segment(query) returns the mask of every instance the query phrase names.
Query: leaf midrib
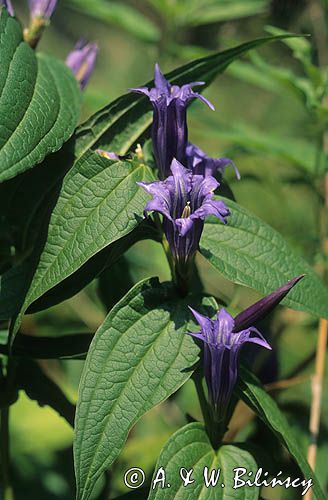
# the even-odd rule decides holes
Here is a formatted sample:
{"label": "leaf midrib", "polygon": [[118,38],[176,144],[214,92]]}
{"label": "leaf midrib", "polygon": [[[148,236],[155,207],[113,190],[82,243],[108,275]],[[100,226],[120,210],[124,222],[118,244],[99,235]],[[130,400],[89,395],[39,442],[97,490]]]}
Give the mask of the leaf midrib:
{"label": "leaf midrib", "polygon": [[[99,204],[92,209],[86,218],[84,218],[80,224],[76,229],[69,239],[66,240],[65,244],[60,251],[52,261],[50,265],[47,267],[46,272],[39,276],[34,287],[34,293],[27,296],[26,303],[35,301],[39,297],[44,293],[42,290],[40,294],[38,282],[39,284],[40,280],[45,281],[49,275],[49,274],[60,258],[69,244],[74,243],[74,239],[76,238],[78,230],[84,225],[86,224],[89,219],[94,213],[102,204],[106,203],[108,198],[106,197],[101,200]],[[105,227],[101,233],[98,233],[98,236],[103,235],[108,229],[109,226],[110,228],[120,215],[121,217],[121,212],[119,212],[111,219],[110,224]],[[120,179],[116,186],[115,186],[111,192],[119,186],[122,182],[126,181],[128,177],[132,175],[140,168],[145,168],[141,165],[135,169],[126,176]],[[131,203],[138,194],[138,189],[134,194],[130,199]],[[113,239],[107,243],[107,245],[116,241],[120,238],[117,236]],[[72,271],[68,276],[72,274],[75,271]],[[59,282],[58,280],[56,284],[57,284],[61,281],[61,277]],[[98,249],[97,254],[100,250],[102,249]]]}
{"label": "leaf midrib", "polygon": [[[25,162],[27,158],[33,155],[38,148],[46,141],[48,137],[52,132],[57,122],[63,108],[62,101],[61,97],[58,91],[57,85],[53,85],[53,88],[56,94],[56,100],[55,98],[56,108],[56,113],[52,120],[48,123],[47,129],[45,130],[41,140],[37,142],[34,147],[30,150],[28,154],[23,157],[17,162],[10,166],[6,168],[6,175],[13,170],[16,170],[20,163]],[[20,122],[14,131],[3,146],[2,148],[3,150],[4,146],[10,147],[10,145],[16,137],[20,130],[25,124],[23,123],[26,115],[30,108],[31,102],[33,101],[38,83],[39,69],[39,60],[37,67],[38,69],[33,92],[32,97]],[[52,74],[50,67],[44,58],[43,63],[47,68],[50,74]]]}
{"label": "leaf midrib", "polygon": [[[108,419],[112,416],[115,409],[120,401],[123,394],[125,397],[125,391],[127,387],[131,384],[131,381],[137,369],[141,366],[144,361],[143,359],[147,356],[157,342],[162,336],[167,329],[171,320],[170,316],[165,325],[158,334],[155,340],[149,346],[145,352],[141,360],[134,366],[130,376],[124,385],[124,390],[121,390],[118,398],[116,398],[110,411],[104,418],[103,422],[106,422],[100,434],[101,438],[98,439],[98,443],[94,451],[93,455],[94,459],[90,462],[89,471],[86,477],[85,483],[85,490],[87,490],[88,485],[90,482],[90,476],[94,461],[96,455],[100,445],[107,426]],[[142,316],[128,328],[129,329],[124,332],[124,336],[141,320],[147,317],[153,311],[149,310],[146,314]],[[112,349],[113,350],[121,338],[119,335]],[[99,381],[101,377],[98,378],[93,394],[99,385]],[[96,472],[93,476],[95,480],[100,476],[100,472],[98,476]],[[130,428],[136,420],[136,419],[140,418],[139,414],[132,422]],[[107,366],[110,356],[106,361],[105,366]],[[90,403],[87,408],[90,409]],[[170,365],[168,369],[172,366]]]}

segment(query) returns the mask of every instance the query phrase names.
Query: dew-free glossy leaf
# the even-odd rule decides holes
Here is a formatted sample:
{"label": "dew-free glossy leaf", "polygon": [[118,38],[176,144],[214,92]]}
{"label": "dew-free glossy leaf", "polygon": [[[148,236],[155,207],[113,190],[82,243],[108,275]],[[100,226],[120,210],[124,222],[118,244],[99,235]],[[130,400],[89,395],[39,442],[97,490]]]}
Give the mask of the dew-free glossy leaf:
{"label": "dew-free glossy leaf", "polygon": [[139,224],[143,216],[143,210],[147,197],[137,185],[137,181],[152,181],[152,174],[149,168],[143,164],[128,162],[110,161],[95,153],[90,152],[84,157],[83,162],[75,164],[74,168],[65,177],[65,190],[61,190],[61,195],[53,212],[49,223],[47,239],[23,306],[22,311],[26,310],[30,304],[71,275],[87,262],[94,255],[109,245],[115,242],[129,233]]}
{"label": "dew-free glossy leaf", "polygon": [[[235,445],[222,445],[216,453],[210,443],[203,424],[198,422],[186,425],[175,433],[164,446],[158,459],[153,477],[153,482],[156,477],[156,473],[162,466],[165,471],[165,480],[166,488],[159,487],[160,482],[155,483],[155,488],[150,490],[148,500],[169,500],[173,499],[186,500],[196,499],[201,500],[220,500],[231,498],[238,500],[256,500],[259,496],[259,489],[255,487],[251,488],[245,487],[234,489],[234,468],[245,467],[248,472],[256,473],[258,467],[252,455],[247,451]],[[191,478],[195,482],[184,487],[180,474],[181,467],[193,471]],[[213,479],[217,477],[217,482],[207,488],[205,484],[205,478],[209,479],[213,471]],[[203,470],[208,467],[208,472]],[[217,476],[217,471],[221,472]]]}
{"label": "dew-free glossy leaf", "polygon": [[328,290],[304,259],[296,254],[280,234],[247,210],[230,200],[225,198],[225,202],[232,212],[225,227],[212,217],[206,221],[200,244],[201,253],[228,279],[236,283],[253,288],[264,294],[269,293],[291,279],[301,274],[306,274],[305,278],[289,293],[282,303],[292,308],[309,312],[319,317],[328,317]]}
{"label": "dew-free glossy leaf", "polygon": [[[186,300],[179,300],[169,285],[159,283],[157,279],[141,281],[113,308],[97,332],[91,344],[85,364],[80,384],[75,427],[76,431],[74,445],[75,467],[77,483],[77,499],[87,500],[96,481],[105,469],[109,467],[118,456],[125,443],[129,431],[136,421],[151,408],[167,398],[181,386],[192,374],[193,366],[198,358],[199,349],[189,336],[184,333],[188,330],[189,313]],[[215,303],[206,298],[206,303],[215,307]]]}
{"label": "dew-free glossy leaf", "polygon": [[313,492],[317,500],[324,500],[326,498],[314,473],[310,467],[299,446],[297,440],[294,436],[293,431],[290,427],[285,417],[279,409],[276,403],[266,392],[259,382],[245,367],[241,367],[240,372],[240,377],[236,387],[236,391],[239,397],[244,400],[273,432],[282,444],[286,447],[293,458],[300,468],[307,480],[312,478],[313,483]]}
{"label": "dew-free glossy leaf", "polygon": [[20,26],[16,20],[8,15],[6,9],[2,9],[0,20],[0,55],[1,65],[0,88],[0,182],[9,179],[41,162],[45,156],[59,149],[62,145],[72,134],[79,118],[81,94],[76,81],[72,73],[63,62],[42,54],[36,54],[23,40]]}

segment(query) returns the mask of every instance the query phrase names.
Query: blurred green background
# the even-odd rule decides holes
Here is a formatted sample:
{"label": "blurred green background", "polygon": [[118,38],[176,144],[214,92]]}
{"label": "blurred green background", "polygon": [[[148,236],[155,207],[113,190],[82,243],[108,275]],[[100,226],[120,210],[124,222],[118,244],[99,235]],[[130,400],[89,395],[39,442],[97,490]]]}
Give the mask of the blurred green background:
{"label": "blurred green background", "polygon": [[[295,249],[320,271],[321,267],[319,214],[322,209],[320,178],[325,159],[319,148],[324,126],[316,109],[322,94],[319,81],[315,93],[309,83],[307,60],[316,65],[326,65],[327,2],[294,0],[143,0],[121,1],[91,0],[60,0],[51,24],[40,44],[39,49],[63,59],[81,36],[99,44],[99,55],[96,69],[84,94],[82,120],[132,87],[139,86],[152,78],[154,63],[159,62],[164,72],[195,58],[268,34],[271,26],[297,33],[310,34],[311,38],[298,40],[295,44],[274,43],[236,62],[204,92],[215,106],[215,113],[199,102],[194,102],[189,113],[190,139],[212,156],[228,156],[233,159],[243,178],[239,183],[228,168],[226,176],[237,200],[282,233]],[[22,393],[11,411],[11,424],[14,490],[17,499],[74,499],[74,477],[72,461],[72,428],[49,407],[41,407]],[[29,335],[62,335],[66,333],[94,331],[104,318],[107,309],[128,286],[147,276],[159,275],[162,280],[169,279],[169,269],[164,262],[161,248],[157,243],[141,242],[134,246],[120,262],[72,299],[41,313],[26,317],[22,329]],[[270,388],[284,410],[306,454],[308,443],[308,424],[311,395],[310,375],[313,371],[317,322],[308,315],[281,308],[263,326],[262,331],[274,345],[275,359],[256,358],[255,367],[259,373],[266,367],[267,382],[296,378],[287,388]],[[111,471],[99,484],[93,498],[116,498],[126,492],[123,482],[124,471],[129,467],[143,467],[149,478],[162,445],[186,419],[186,413],[201,418],[192,383],[188,382],[178,394],[146,415],[133,429],[124,452]],[[252,420],[242,429],[237,429],[234,439],[248,438],[256,445],[266,443],[266,454],[257,451],[270,472],[282,470],[286,475],[298,472],[285,453],[258,422]],[[255,293],[227,282],[199,256],[198,260],[201,277],[208,292],[223,295],[232,311],[247,305],[258,297]],[[82,361],[53,361],[39,362],[43,371],[58,384],[71,402],[75,403]],[[323,395],[322,421],[317,466],[318,477],[325,488],[328,482],[327,456],[328,395],[326,390]],[[298,499],[298,492],[275,489],[261,492],[263,499]],[[14,4],[19,18],[26,24],[28,17],[27,2],[15,0]],[[122,269],[128,272],[129,280],[122,282]],[[139,491],[136,498],[144,498]]]}

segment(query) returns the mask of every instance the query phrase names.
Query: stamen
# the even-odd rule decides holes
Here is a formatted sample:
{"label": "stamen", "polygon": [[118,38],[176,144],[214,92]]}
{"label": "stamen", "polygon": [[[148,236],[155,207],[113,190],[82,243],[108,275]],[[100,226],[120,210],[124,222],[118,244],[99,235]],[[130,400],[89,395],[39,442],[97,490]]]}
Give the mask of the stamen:
{"label": "stamen", "polygon": [[186,206],[184,208],[182,213],[181,218],[188,218],[190,215],[191,214],[190,201],[188,201]]}
{"label": "stamen", "polygon": [[138,160],[143,160],[144,158],[142,147],[138,142],[136,149],[135,148],[135,152],[137,156]]}
{"label": "stamen", "polygon": [[83,79],[89,68],[89,64],[88,61],[84,61],[81,65],[81,66],[77,72],[75,76],[77,80],[77,81],[81,81]]}

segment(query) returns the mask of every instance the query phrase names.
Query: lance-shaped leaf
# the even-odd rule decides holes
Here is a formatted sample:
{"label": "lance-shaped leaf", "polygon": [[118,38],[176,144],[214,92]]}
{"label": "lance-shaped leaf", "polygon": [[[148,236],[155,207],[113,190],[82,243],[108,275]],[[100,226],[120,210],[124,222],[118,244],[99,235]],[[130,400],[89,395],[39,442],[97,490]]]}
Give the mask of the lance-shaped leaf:
{"label": "lance-shaped leaf", "polygon": [[23,39],[20,25],[14,18],[10,17],[5,9],[0,10],[0,56],[1,64],[0,87],[0,182],[11,178],[41,162],[46,155],[59,149],[62,145],[72,134],[77,124],[80,112],[81,94],[76,81],[72,73],[63,62],[42,54],[36,54]]}
{"label": "lance-shaped leaf", "polygon": [[[234,468],[243,467],[255,475],[258,467],[253,457],[248,451],[237,445],[222,445],[217,452],[212,448],[203,424],[198,422],[186,425],[173,434],[162,450],[156,465],[152,483],[155,487],[150,490],[148,500],[169,500],[175,498],[182,500],[196,499],[207,500],[221,500],[231,498],[238,500],[258,500],[260,490],[256,487],[250,488],[245,487],[234,489]],[[190,478],[194,482],[185,487],[180,472],[182,468],[193,471]],[[162,467],[165,472],[165,488],[159,479],[163,476],[158,472]],[[242,479],[246,479],[246,475]]]}
{"label": "lance-shaped leaf", "polygon": [[19,319],[28,306],[52,288],[70,276],[81,267],[92,257],[104,248],[128,234],[139,224],[143,217],[143,210],[147,196],[137,185],[137,181],[149,181],[153,180],[152,173],[148,167],[142,164],[130,162],[110,161],[91,151],[81,164],[77,164],[67,175],[65,179],[65,193],[62,192],[50,219],[46,243],[40,257],[37,268],[20,313]]}
{"label": "lance-shaped leaf", "polygon": [[[193,367],[198,358],[199,347],[184,332],[188,329],[189,315],[186,301],[178,299],[169,285],[160,285],[158,281],[153,279],[140,282],[114,307],[96,333],[90,347],[84,367],[80,385],[75,425],[76,431],[74,445],[75,468],[77,483],[77,499],[87,500],[96,481],[105,469],[109,467],[118,456],[123,447],[130,429],[141,416],[154,406],[167,398],[181,386],[192,374]],[[212,312],[216,306],[213,300],[205,299]]]}
{"label": "lance-shaped leaf", "polygon": [[287,449],[301,470],[307,480],[312,479],[313,483],[313,492],[317,500],[323,500],[326,498],[314,473],[310,467],[300,448],[297,440],[285,417],[279,409],[276,403],[266,392],[259,382],[245,367],[241,367],[240,372],[240,378],[236,388],[236,392],[241,399],[243,399],[246,404],[251,407],[254,411],[261,419],[272,431],[276,435],[279,440]]}
{"label": "lance-shaped leaf", "polygon": [[231,200],[223,199],[231,211],[227,226],[218,225],[216,218],[206,220],[200,244],[201,253],[228,279],[236,283],[253,288],[264,294],[269,293],[297,275],[305,274],[305,278],[292,289],[282,303],[292,308],[309,312],[319,317],[328,317],[328,290],[306,261],[296,254],[280,234],[247,210]]}

